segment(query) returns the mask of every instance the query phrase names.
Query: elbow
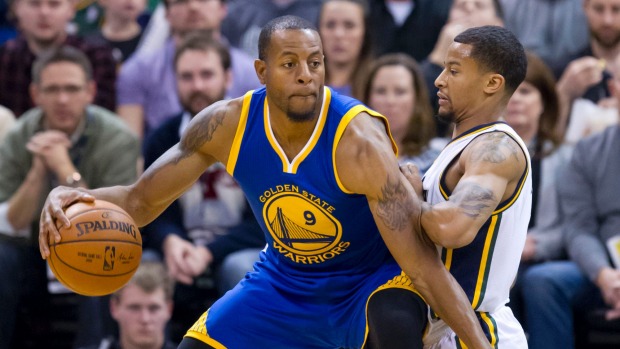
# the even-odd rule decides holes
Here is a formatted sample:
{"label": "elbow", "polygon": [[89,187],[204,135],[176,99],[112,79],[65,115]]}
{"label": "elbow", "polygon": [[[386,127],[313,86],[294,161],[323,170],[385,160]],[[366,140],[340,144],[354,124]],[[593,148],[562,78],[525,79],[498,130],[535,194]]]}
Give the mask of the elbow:
{"label": "elbow", "polygon": [[454,249],[461,248],[470,244],[473,240],[475,236],[475,232],[463,231],[458,232],[453,230],[457,234],[438,234],[432,239],[436,244],[449,249]]}

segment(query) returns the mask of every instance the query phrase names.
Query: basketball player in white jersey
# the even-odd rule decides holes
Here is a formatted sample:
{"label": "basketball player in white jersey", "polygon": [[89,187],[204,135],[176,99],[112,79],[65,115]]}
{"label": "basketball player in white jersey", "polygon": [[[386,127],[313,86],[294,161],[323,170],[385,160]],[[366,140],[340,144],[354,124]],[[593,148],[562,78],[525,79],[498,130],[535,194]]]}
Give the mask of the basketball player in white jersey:
{"label": "basketball player in white jersey", "polygon": [[[531,188],[530,161],[526,146],[513,129],[499,120],[511,95],[523,80],[526,72],[526,57],[522,46],[513,34],[500,27],[487,26],[468,29],[456,37],[445,58],[444,69],[434,83],[439,89],[439,117],[455,123],[453,138],[426,173],[421,183],[414,166],[409,165],[401,169],[425,200],[421,220],[422,227],[438,247],[445,265],[464,289],[493,348],[527,348],[527,343],[521,326],[507,306],[510,287],[516,275],[527,231],[531,207]],[[425,348],[462,348],[462,342],[430,308],[428,330],[424,340]]]}

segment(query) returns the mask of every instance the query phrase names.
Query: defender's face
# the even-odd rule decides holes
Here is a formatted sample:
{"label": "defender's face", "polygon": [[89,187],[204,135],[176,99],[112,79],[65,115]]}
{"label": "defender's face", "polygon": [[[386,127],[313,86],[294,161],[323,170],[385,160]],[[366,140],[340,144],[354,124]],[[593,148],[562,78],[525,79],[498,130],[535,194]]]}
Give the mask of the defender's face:
{"label": "defender's face", "polygon": [[317,32],[307,29],[305,30],[280,30],[273,33],[264,61],[257,61],[257,71],[262,84],[266,84],[269,101],[288,116],[291,120],[298,121],[310,120],[320,112],[323,94],[325,76],[323,51],[320,37]]}
{"label": "defender's face", "polygon": [[449,121],[458,121],[460,115],[464,114],[474,106],[478,105],[484,95],[484,80],[483,82],[484,73],[481,72],[477,63],[471,56],[472,45],[463,44],[454,42],[450,45],[444,63],[444,69],[435,81],[435,85],[439,90],[437,94],[439,98],[439,108],[438,115],[443,119]]}

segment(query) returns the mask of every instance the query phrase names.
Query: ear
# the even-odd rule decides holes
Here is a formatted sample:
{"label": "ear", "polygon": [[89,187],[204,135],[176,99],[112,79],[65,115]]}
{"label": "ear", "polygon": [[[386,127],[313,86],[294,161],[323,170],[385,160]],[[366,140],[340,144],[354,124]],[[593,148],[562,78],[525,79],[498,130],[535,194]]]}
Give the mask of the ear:
{"label": "ear", "polygon": [[168,300],[166,301],[166,305],[168,312],[168,319],[170,319],[172,315],[174,308],[174,304],[172,300]]}
{"label": "ear", "polygon": [[501,74],[493,73],[487,75],[483,91],[488,94],[492,95],[503,91],[505,84],[505,78]]}
{"label": "ear", "polygon": [[35,105],[39,105],[40,99],[40,94],[41,92],[37,84],[33,82],[32,82],[29,87],[29,89],[30,95],[32,100]]}
{"label": "ear", "polygon": [[86,87],[86,91],[88,94],[88,96],[89,104],[92,104],[96,95],[97,91],[96,83],[94,80],[90,80],[89,82],[88,80]]}
{"label": "ear", "polygon": [[266,83],[266,62],[262,60],[258,59],[254,60],[254,65],[257,76],[261,84],[265,85]]}
{"label": "ear", "polygon": [[110,297],[109,305],[111,317],[117,321],[118,321],[119,314],[119,300],[113,297]]}

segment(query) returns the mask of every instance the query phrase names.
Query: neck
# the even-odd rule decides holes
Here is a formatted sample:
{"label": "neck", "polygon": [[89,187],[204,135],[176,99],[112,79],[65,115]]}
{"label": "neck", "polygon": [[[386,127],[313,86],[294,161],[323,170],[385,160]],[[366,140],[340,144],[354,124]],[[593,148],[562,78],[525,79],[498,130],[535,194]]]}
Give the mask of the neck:
{"label": "neck", "polygon": [[157,340],[156,341],[152,346],[147,346],[149,347],[135,345],[130,340],[129,342],[128,338],[121,335],[121,337],[119,341],[120,343],[121,348],[126,349],[159,349],[163,348],[164,340],[163,336],[157,336]]}
{"label": "neck", "polygon": [[477,126],[478,126],[498,121],[500,119],[500,115],[503,115],[505,105],[501,104],[491,110],[485,111],[481,109],[470,113],[468,115],[458,116],[455,119],[455,125],[453,134],[453,138]]}
{"label": "neck", "polygon": [[350,84],[352,76],[358,62],[340,63],[334,63],[327,61],[327,69],[329,72],[329,81],[327,81],[328,86],[329,85],[338,87],[343,86]]}
{"label": "neck", "polygon": [[[183,31],[185,32],[177,31],[173,31],[173,32],[172,36],[176,46],[178,47],[183,40],[183,39],[187,34],[192,32],[191,30],[189,31]],[[212,29],[211,32],[213,38],[217,40],[221,40],[221,34],[219,30]]]}
{"label": "neck", "polygon": [[135,37],[140,33],[141,29],[138,23],[134,21],[129,19],[117,18],[111,18],[106,20],[101,29],[102,35],[107,39],[111,41],[122,41],[131,39]]}
{"label": "neck", "polygon": [[537,131],[537,127],[531,127],[528,125],[522,125],[524,126],[514,128],[517,133],[521,138],[524,142],[526,144],[529,146],[533,141],[536,135]]}
{"label": "neck", "polygon": [[608,62],[613,62],[615,58],[620,55],[620,44],[618,44],[613,47],[605,47],[595,40],[591,40],[591,48],[593,53],[595,57],[606,60]]}
{"label": "neck", "polygon": [[305,146],[312,135],[316,126],[318,119],[318,113],[310,120],[298,122],[290,120],[285,114],[276,112],[277,111],[272,112],[272,108],[270,106],[270,121],[271,129],[278,143],[290,161],[298,155]]}
{"label": "neck", "polygon": [[57,37],[52,40],[48,41],[43,41],[27,36],[26,35],[26,40],[29,48],[31,52],[35,53],[35,56],[46,50],[50,48],[55,47],[63,43],[67,39],[67,35],[64,31],[61,33],[59,33]]}

